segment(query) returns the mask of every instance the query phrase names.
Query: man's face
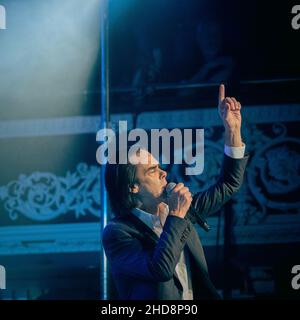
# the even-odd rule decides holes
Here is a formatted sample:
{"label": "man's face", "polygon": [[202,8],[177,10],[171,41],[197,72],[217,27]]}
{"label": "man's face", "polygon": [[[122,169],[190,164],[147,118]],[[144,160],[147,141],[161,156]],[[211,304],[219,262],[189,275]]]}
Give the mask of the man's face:
{"label": "man's face", "polygon": [[148,151],[141,149],[139,155],[139,157],[136,166],[136,178],[138,182],[137,190],[136,194],[141,202],[145,205],[153,204],[154,205],[159,203],[163,201],[163,192],[167,183],[166,179],[167,173],[160,168],[159,163]]}

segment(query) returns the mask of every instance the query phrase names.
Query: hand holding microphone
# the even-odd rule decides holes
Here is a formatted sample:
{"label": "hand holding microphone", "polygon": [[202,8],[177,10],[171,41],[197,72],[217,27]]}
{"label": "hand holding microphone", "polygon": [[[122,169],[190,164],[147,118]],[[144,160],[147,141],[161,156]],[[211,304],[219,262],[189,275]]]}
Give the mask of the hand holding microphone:
{"label": "hand holding microphone", "polygon": [[189,209],[192,202],[192,196],[187,187],[185,187],[183,183],[180,183],[176,185],[175,183],[169,183],[166,188],[166,192],[168,200],[169,212],[170,215],[179,216],[177,217],[184,218]]}
{"label": "hand holding microphone", "polygon": [[174,215],[183,218],[186,216],[187,212],[191,213],[195,221],[207,232],[210,230],[210,226],[208,225],[206,221],[196,209],[191,205],[192,201],[192,195],[187,187],[186,187],[181,183],[177,184],[173,182],[167,184],[165,191],[168,201],[170,215]]}

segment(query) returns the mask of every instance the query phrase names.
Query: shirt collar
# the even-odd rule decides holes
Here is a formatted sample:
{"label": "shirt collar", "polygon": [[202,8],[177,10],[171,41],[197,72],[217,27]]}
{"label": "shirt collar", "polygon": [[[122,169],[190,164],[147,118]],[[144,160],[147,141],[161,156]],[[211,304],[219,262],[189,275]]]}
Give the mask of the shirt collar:
{"label": "shirt collar", "polygon": [[132,213],[137,217],[151,229],[153,230],[155,227],[160,226],[161,226],[159,216],[154,215],[147,212],[139,208],[134,208],[133,210],[132,208]]}
{"label": "shirt collar", "polygon": [[137,217],[151,229],[153,230],[156,228],[161,228],[164,224],[169,211],[168,205],[165,204],[165,207],[163,208],[163,212],[161,212],[161,216],[151,214],[139,208],[136,208],[132,209],[132,213]]}

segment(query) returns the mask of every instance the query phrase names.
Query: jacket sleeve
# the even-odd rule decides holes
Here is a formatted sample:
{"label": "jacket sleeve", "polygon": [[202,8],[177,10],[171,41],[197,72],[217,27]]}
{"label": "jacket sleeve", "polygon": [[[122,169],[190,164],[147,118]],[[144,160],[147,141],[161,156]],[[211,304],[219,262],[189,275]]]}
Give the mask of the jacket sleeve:
{"label": "jacket sleeve", "polygon": [[116,274],[124,274],[136,278],[160,282],[167,281],[173,277],[175,269],[188,236],[191,230],[191,224],[188,220],[173,216],[168,216],[165,223],[162,234],[156,244],[154,251],[146,249],[142,244],[142,241],[131,234],[129,229],[118,223],[109,224],[104,230],[102,239],[105,252],[110,264],[112,272]]}
{"label": "jacket sleeve", "polygon": [[[234,159],[224,154],[224,157],[219,178],[215,184],[205,191],[197,193],[193,198],[193,202],[192,204],[195,209],[197,213],[201,214],[202,217],[205,217],[219,210],[232,196],[236,192],[237,192],[242,184],[245,170],[249,155],[247,155],[241,159]],[[189,212],[189,219],[194,223],[198,220],[193,214]]]}

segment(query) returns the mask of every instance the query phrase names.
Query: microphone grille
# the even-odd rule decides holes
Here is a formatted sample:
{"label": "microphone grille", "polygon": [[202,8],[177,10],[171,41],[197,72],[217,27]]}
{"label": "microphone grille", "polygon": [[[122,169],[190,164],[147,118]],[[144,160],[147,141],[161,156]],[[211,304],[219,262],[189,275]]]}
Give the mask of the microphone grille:
{"label": "microphone grille", "polygon": [[166,187],[166,191],[167,195],[169,195],[175,187],[176,185],[177,184],[173,182],[169,182],[171,183],[168,183]]}

